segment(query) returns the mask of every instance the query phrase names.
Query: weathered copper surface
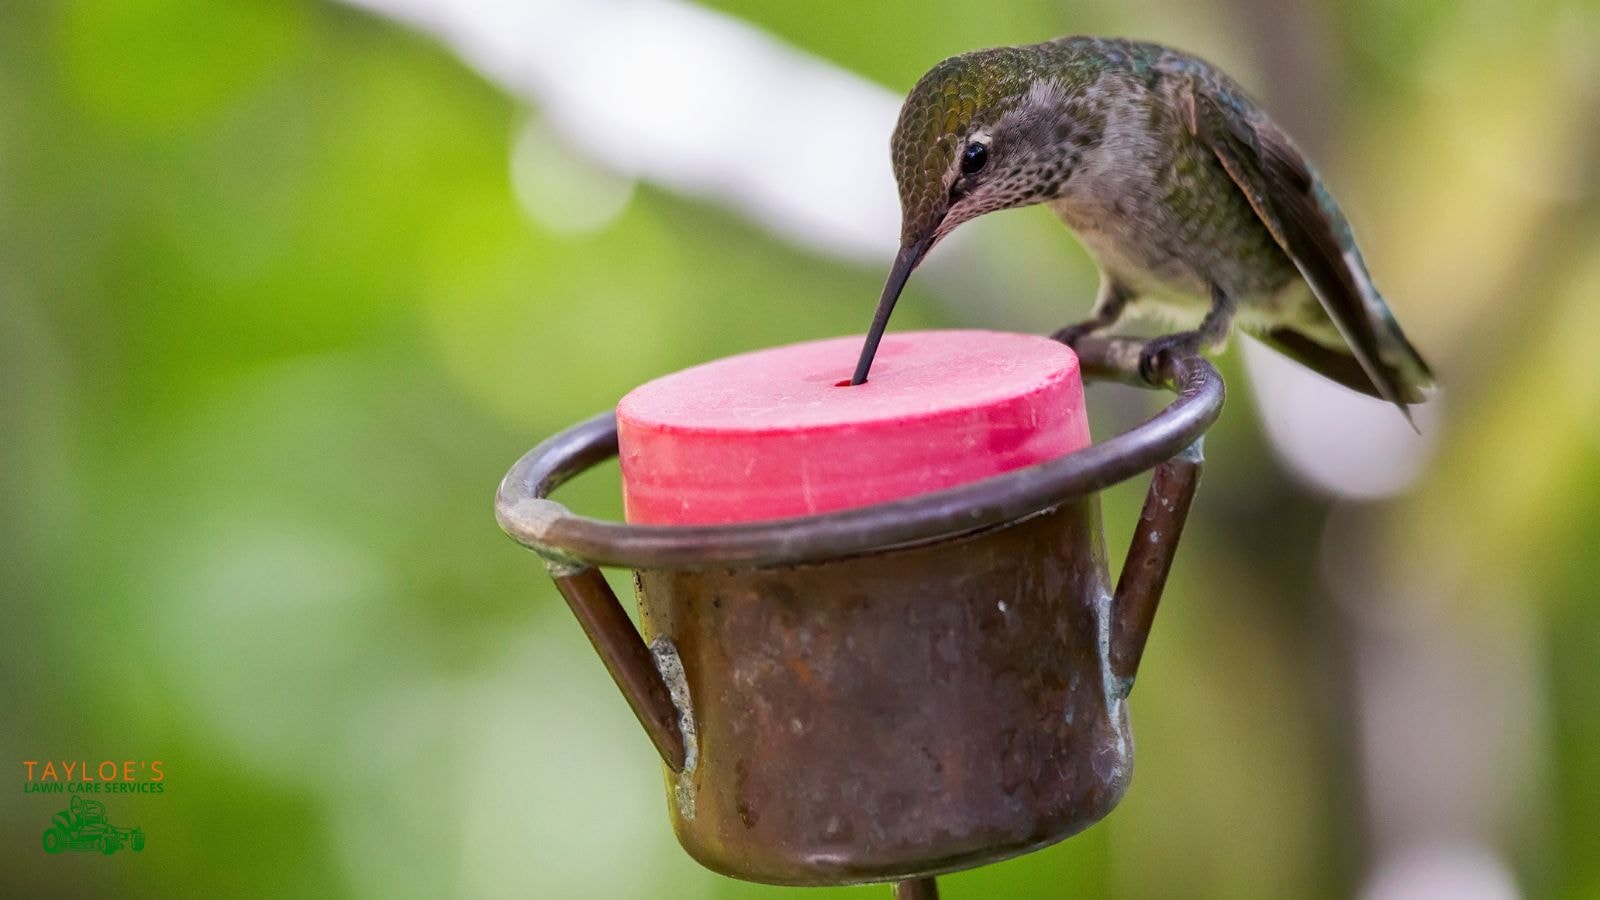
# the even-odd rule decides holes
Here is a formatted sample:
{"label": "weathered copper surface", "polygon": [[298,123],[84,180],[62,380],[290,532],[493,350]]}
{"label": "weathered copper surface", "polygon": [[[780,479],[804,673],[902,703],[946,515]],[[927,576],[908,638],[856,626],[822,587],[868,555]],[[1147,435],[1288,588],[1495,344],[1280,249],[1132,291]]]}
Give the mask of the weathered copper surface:
{"label": "weathered copper surface", "polygon": [[[615,453],[615,422],[597,416],[525,455],[503,483],[496,512],[506,532],[540,553],[583,627],[666,763],[674,824],[684,846],[707,866],[736,877],[791,885],[902,879],[901,896],[937,896],[932,874],[1000,859],[1068,836],[1109,812],[1127,786],[1132,757],[1124,707],[1199,475],[1199,437],[1220,412],[1223,387],[1209,363],[1191,358],[1166,361],[1163,374],[1181,398],[1150,422],[1068,457],[934,494],[831,514],[770,522],[688,528],[636,527],[577,517],[545,497],[568,477]],[[1158,466],[1114,599],[1109,587],[1095,490]],[[649,647],[631,626],[594,564],[632,566]],[[1079,347],[1087,374],[1130,379],[1137,347],[1095,341]]]}
{"label": "weathered copper surface", "polygon": [[1111,667],[1114,674],[1130,683],[1135,676],[1193,499],[1203,462],[1200,444],[1197,442],[1154,470],[1150,487],[1126,556],[1115,594],[1111,655]]}
{"label": "weathered copper surface", "polygon": [[1097,504],[1091,497],[980,535],[819,565],[757,569],[640,572],[640,609],[650,634],[669,638],[681,656],[696,714],[699,754],[687,797],[673,803],[674,824],[684,848],[711,869],[742,878],[790,884],[833,884],[944,871],[1008,856],[1073,834],[1107,813],[1125,789],[1132,759],[1121,693],[1106,653],[1113,621]]}
{"label": "weathered copper surface", "polygon": [[683,769],[686,758],[685,740],[679,726],[679,713],[672,703],[669,690],[656,666],[649,649],[645,646],[599,571],[591,566],[554,574],[555,583],[621,691],[631,701],[637,698],[634,708],[640,722],[667,766],[674,771]]}

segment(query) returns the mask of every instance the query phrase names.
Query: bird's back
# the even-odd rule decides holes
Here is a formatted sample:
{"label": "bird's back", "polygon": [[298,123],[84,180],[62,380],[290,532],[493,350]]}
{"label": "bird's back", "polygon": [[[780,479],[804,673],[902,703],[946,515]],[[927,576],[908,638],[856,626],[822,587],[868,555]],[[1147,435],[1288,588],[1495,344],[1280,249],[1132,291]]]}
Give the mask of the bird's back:
{"label": "bird's back", "polygon": [[1180,91],[1182,80],[1192,75],[1226,83],[1226,78],[1202,61],[1157,44],[1112,39],[1073,37],[1036,45],[1033,52],[1047,61],[1080,109],[1074,114],[1096,124],[1099,138],[1082,156],[1064,190],[1049,205],[1077,233],[1103,270],[1137,293],[1175,304],[1204,308],[1214,284],[1243,299],[1265,298],[1277,293],[1297,273],[1213,154],[1197,141],[1186,124]]}

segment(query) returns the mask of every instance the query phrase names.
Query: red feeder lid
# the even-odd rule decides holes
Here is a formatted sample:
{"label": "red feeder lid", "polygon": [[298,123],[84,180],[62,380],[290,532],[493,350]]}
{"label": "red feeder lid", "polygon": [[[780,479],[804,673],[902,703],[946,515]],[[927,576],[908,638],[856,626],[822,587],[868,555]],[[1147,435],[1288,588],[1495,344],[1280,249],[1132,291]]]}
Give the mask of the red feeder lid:
{"label": "red feeder lid", "polygon": [[798,516],[858,506],[940,490],[1062,456],[1090,444],[1077,356],[1061,343],[1040,336],[972,330],[939,330],[885,336],[867,384],[847,386],[863,339],[848,337],[797,344],[733,356],[662,377],[633,390],[617,406],[626,520],[641,524],[713,524]]}

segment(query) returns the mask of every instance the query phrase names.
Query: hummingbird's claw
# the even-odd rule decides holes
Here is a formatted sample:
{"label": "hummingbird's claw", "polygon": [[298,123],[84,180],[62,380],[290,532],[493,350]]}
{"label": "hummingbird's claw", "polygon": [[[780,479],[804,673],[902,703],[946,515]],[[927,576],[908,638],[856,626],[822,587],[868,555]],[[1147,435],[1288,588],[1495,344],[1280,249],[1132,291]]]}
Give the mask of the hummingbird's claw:
{"label": "hummingbird's claw", "polygon": [[1166,368],[1167,357],[1179,358],[1196,355],[1199,351],[1202,336],[1197,332],[1184,332],[1152,339],[1145,344],[1140,351],[1138,368],[1140,376],[1149,384],[1159,387],[1165,382],[1161,372]]}
{"label": "hummingbird's claw", "polygon": [[1160,354],[1165,351],[1147,345],[1140,353],[1138,368],[1140,377],[1152,386],[1160,386],[1160,379],[1158,373],[1161,367]]}

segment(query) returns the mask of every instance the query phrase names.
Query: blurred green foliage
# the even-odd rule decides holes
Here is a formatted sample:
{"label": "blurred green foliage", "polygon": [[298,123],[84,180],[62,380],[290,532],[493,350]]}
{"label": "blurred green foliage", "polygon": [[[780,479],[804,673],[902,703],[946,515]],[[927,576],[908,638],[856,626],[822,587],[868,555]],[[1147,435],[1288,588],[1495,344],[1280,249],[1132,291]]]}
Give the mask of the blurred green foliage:
{"label": "blurred green foliage", "polygon": [[[16,794],[0,808],[0,893],[6,896],[777,897],[786,892],[712,877],[677,850],[666,824],[653,755],[533,560],[497,533],[489,508],[497,478],[530,445],[660,373],[743,349],[861,330],[883,274],[790,249],[731,213],[640,184],[616,219],[592,234],[552,231],[518,207],[508,164],[516,134],[539,115],[503,96],[429,39],[338,4],[185,0],[47,4],[0,0],[0,759],[17,791],[23,759],[163,758],[169,791],[112,808],[150,836],[142,857],[46,858],[36,847],[52,803]],[[1303,5],[1326,63],[1328,111],[1294,109],[1371,245],[1367,254],[1452,391],[1436,465],[1412,495],[1358,510],[1383,570],[1427,585],[1445,620],[1491,644],[1508,632],[1532,648],[1534,786],[1501,836],[1525,890],[1537,896],[1600,897],[1600,603],[1600,381],[1589,358],[1600,339],[1600,241],[1593,175],[1600,76],[1592,5],[1365,1]],[[1356,890],[1365,853],[1345,701],[1319,554],[1330,505],[1292,482],[1259,434],[1242,368],[1228,358],[1232,403],[1209,444],[1212,462],[1135,700],[1141,756],[1132,794],[1106,824],[1031,857],[944,879],[946,896],[1337,897]],[[939,57],[973,47],[1096,30],[1169,40],[1209,55],[1275,97],[1271,7],[1247,2],[718,2],[709,3],[899,91]],[[915,282],[895,325],[979,324],[1045,330],[1076,315],[1092,293],[1093,270],[1047,216],[1022,213],[973,226],[1015,300],[945,310]],[[594,515],[619,514],[613,471],[577,481],[564,499]],[[1148,410],[1149,398],[1100,393],[1101,434]],[[1109,494],[1110,546],[1126,539],[1141,487]],[[826,894],[883,897],[882,887]]]}

